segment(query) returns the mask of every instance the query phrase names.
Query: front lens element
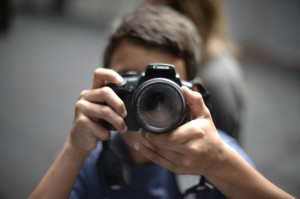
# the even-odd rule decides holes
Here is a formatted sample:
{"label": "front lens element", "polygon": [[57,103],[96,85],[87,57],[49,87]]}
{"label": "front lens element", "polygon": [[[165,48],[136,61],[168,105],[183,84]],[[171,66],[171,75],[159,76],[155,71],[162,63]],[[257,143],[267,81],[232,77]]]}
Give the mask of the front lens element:
{"label": "front lens element", "polygon": [[150,80],[141,85],[140,91],[137,94],[136,99],[136,105],[134,104],[132,105],[136,106],[136,114],[139,121],[144,128],[151,131],[156,132],[161,132],[170,130],[176,128],[180,123],[185,115],[185,110],[186,106],[183,94],[178,85],[173,82],[169,80],[165,80],[161,78],[160,81],[154,80]]}

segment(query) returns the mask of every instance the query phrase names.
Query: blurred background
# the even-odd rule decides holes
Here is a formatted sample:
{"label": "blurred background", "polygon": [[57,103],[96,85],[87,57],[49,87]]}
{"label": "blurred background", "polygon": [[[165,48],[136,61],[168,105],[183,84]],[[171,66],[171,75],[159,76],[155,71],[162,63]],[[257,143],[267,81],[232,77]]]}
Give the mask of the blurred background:
{"label": "blurred background", "polygon": [[[69,133],[74,113],[74,105],[77,100],[81,90],[90,88],[94,69],[101,66],[101,55],[106,43],[107,27],[113,18],[126,12],[136,6],[141,1],[137,0],[88,0],[84,1],[76,0],[9,0],[1,1],[0,34],[0,88],[1,92],[0,107],[1,112],[0,125],[0,199],[27,198],[47,170]],[[300,88],[300,1],[296,0],[281,1],[277,0],[224,0],[229,17],[231,32],[240,45],[243,51],[243,55],[241,60],[247,85],[247,108],[245,122],[242,135],[242,145],[255,162],[259,171],[278,186],[297,197],[300,197],[300,175],[299,171],[300,165]]]}

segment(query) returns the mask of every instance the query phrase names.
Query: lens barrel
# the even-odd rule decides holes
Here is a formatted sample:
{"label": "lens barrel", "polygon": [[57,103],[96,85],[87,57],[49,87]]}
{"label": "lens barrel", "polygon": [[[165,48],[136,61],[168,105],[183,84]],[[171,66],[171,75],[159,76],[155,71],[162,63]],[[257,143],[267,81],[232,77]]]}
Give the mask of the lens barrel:
{"label": "lens barrel", "polygon": [[175,82],[165,78],[154,78],[148,80],[144,82],[139,86],[134,94],[132,102],[132,107],[137,120],[142,127],[147,130],[156,133],[161,133],[169,131],[174,129],[182,123],[186,117],[187,111],[187,105],[185,97],[178,84],[175,83]]}

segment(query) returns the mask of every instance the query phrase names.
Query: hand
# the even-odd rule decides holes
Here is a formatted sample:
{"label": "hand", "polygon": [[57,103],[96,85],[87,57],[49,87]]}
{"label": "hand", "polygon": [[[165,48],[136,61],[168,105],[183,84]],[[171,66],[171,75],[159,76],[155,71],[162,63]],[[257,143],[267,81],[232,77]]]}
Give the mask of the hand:
{"label": "hand", "polygon": [[101,121],[105,120],[110,123],[115,127],[117,131],[122,132],[128,131],[123,118],[127,115],[125,106],[123,102],[115,93],[112,89],[106,86],[107,82],[118,84],[122,83],[123,79],[118,73],[110,69],[99,68],[95,71],[94,76],[93,85],[92,89],[83,91],[81,92],[80,97],[76,104],[76,112],[74,121],[73,126],[70,137],[71,144],[77,148],[82,150],[89,151],[95,148],[98,141],[101,140],[107,140],[110,136],[110,132],[105,128],[101,125]]}
{"label": "hand", "polygon": [[142,132],[142,136],[148,141],[151,147],[140,143],[136,143],[135,147],[141,154],[145,156],[153,162],[166,168],[176,173],[196,175],[205,175],[214,171],[219,165],[221,155],[224,144],[220,138],[212,120],[212,118],[208,109],[205,105],[200,93],[192,91],[185,87],[182,87],[182,90],[186,96],[192,116],[192,120],[171,132],[161,134],[157,134],[145,132]]}

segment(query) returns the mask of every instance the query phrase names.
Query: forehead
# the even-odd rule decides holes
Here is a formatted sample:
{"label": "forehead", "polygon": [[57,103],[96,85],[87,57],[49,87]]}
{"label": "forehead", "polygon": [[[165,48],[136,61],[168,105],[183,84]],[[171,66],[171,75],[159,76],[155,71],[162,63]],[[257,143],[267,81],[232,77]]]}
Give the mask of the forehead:
{"label": "forehead", "polygon": [[142,73],[147,65],[147,64],[152,63],[168,63],[176,66],[176,71],[182,79],[186,79],[187,75],[186,74],[186,70],[184,60],[181,58],[177,58],[167,53],[157,49],[149,48],[143,46],[132,42],[127,40],[122,40],[118,45],[112,55],[110,60],[110,64],[109,68],[113,69],[119,73],[124,73],[129,71],[133,71],[138,73]]}

